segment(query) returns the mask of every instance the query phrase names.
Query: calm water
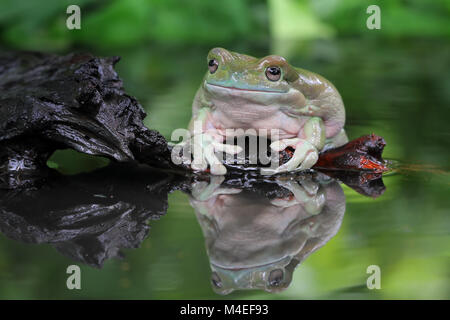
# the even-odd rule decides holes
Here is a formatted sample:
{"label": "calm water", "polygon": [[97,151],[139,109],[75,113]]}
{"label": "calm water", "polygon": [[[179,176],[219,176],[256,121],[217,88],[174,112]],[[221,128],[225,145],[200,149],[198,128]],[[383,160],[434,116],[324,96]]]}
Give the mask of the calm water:
{"label": "calm water", "polygon": [[[383,157],[399,162],[395,171],[383,177],[385,192],[376,199],[362,195],[347,185],[322,175],[268,182],[239,179],[231,181],[197,181],[191,177],[176,176],[141,168],[96,168],[105,165],[105,161],[67,152],[58,152],[50,162],[64,173],[75,174],[69,177],[56,176],[46,188],[26,194],[2,194],[0,208],[0,298],[118,298],[122,299],[231,298],[285,299],[346,298],[382,299],[393,298],[450,298],[450,229],[449,166],[450,66],[450,45],[442,41],[412,40],[394,43],[346,41],[280,45],[280,51],[258,46],[250,48],[237,44],[234,50],[256,55],[275,53],[284,54],[292,64],[318,72],[332,81],[340,91],[346,104],[348,136],[352,139],[371,132],[384,137],[387,143]],[[166,49],[136,48],[127,52],[117,52],[124,58],[117,67],[129,92],[137,97],[149,113],[146,124],[168,136],[174,128],[185,127],[190,117],[190,104],[205,69],[206,48]],[[68,290],[66,269],[71,263],[81,266],[81,290]],[[381,289],[369,290],[366,285],[370,265],[380,266],[381,274]],[[235,188],[245,181],[247,188]],[[291,190],[298,197],[288,197]]]}

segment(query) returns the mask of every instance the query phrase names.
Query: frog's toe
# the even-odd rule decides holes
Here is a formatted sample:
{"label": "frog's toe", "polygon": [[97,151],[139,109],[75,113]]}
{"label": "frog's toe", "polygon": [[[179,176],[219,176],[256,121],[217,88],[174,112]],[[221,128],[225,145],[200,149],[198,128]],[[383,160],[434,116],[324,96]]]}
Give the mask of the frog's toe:
{"label": "frog's toe", "polygon": [[261,174],[266,175],[271,175],[280,173],[289,172],[294,170],[298,167],[301,162],[301,158],[297,157],[295,158],[293,157],[286,163],[276,168],[261,168],[260,170]]}
{"label": "frog's toe", "polygon": [[225,178],[222,176],[211,176],[209,184],[204,181],[196,182],[192,185],[191,194],[193,198],[199,201],[206,201],[218,195],[222,195],[237,194],[241,192],[241,189],[233,188],[222,188],[220,187]]}
{"label": "frog's toe", "polygon": [[203,181],[199,181],[192,184],[191,189],[191,193],[192,197],[196,199],[196,200],[203,201],[207,200],[212,192],[213,191],[211,191],[207,189],[209,184],[207,182]]}
{"label": "frog's toe", "polygon": [[210,166],[210,170],[211,174],[216,175],[224,175],[228,172],[227,171],[226,167],[222,164],[217,164],[211,164]]}
{"label": "frog's toe", "polygon": [[290,139],[284,139],[272,142],[270,145],[271,150],[272,150],[276,152],[280,152],[285,149],[289,146],[295,147],[300,141],[300,139],[298,138],[294,138]]}
{"label": "frog's toe", "polygon": [[220,186],[224,179],[224,177],[214,176],[212,176],[209,183],[205,182],[206,181],[201,181],[193,183],[191,191],[191,195],[197,200],[201,201],[205,201],[209,199],[214,196],[216,191]]}
{"label": "frog's toe", "polygon": [[191,169],[195,171],[205,171],[207,168],[207,163],[203,161],[197,161],[193,160],[191,164]]}
{"label": "frog's toe", "polygon": [[193,159],[191,163],[191,169],[197,171],[204,171],[206,170],[208,165],[206,161],[206,160],[201,153],[195,153],[194,151],[193,155]]}
{"label": "frog's toe", "polygon": [[207,147],[209,148],[205,148],[204,153],[206,160],[210,167],[210,170],[211,174],[216,175],[225,175],[227,171],[225,166],[220,161],[217,157],[214,152],[214,148],[212,147]]}
{"label": "frog's toe", "polygon": [[260,168],[260,174],[263,175],[273,175],[279,173],[277,170],[279,168]]}
{"label": "frog's toe", "polygon": [[291,192],[291,196],[287,198],[277,198],[271,201],[271,204],[280,207],[289,207],[298,204],[302,204],[310,198],[307,192],[305,191],[303,186],[296,181],[292,180],[284,181],[278,180],[277,183],[280,186],[290,191]]}
{"label": "frog's toe", "polygon": [[305,140],[301,140],[296,146],[295,152],[290,160],[284,164],[279,167],[280,170],[292,171],[293,170],[302,170],[311,168],[314,165],[318,158],[317,150],[312,144]]}
{"label": "frog's toe", "polygon": [[287,189],[292,193],[293,197],[286,199],[275,199],[270,202],[274,205],[281,207],[287,207],[295,205],[300,204],[304,207],[305,211],[312,215],[319,214],[322,210],[324,206],[325,202],[325,193],[319,190],[319,184],[315,182],[309,181],[311,182],[302,181],[300,183],[294,180],[290,180],[288,181],[277,181],[277,184]]}
{"label": "frog's toe", "polygon": [[304,180],[299,181],[306,193],[310,195],[316,195],[320,187],[320,183],[316,181],[304,179]]}
{"label": "frog's toe", "polygon": [[322,212],[324,206],[326,201],[326,197],[324,193],[325,192],[318,192],[315,196],[311,198],[311,200],[304,203],[304,207],[306,211],[307,212],[312,215],[316,215]]}
{"label": "frog's toe", "polygon": [[318,159],[318,152],[315,150],[310,150],[301,164],[298,168],[300,170],[304,170],[312,168],[317,161]]}
{"label": "frog's toe", "polygon": [[289,172],[295,170],[302,170],[311,168],[317,161],[318,157],[317,149],[310,143],[308,141],[297,138],[287,139],[277,141],[271,144],[271,148],[275,151],[282,150],[288,146],[295,146],[295,151],[291,159],[287,162],[281,165],[277,168],[262,168],[261,171],[262,174],[275,174],[285,172]]}

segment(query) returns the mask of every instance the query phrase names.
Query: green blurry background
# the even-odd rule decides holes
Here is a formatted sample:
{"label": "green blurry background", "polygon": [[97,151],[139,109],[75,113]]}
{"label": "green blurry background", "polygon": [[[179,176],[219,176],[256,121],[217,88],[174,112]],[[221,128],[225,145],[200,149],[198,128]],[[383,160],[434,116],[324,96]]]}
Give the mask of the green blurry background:
{"label": "green blurry background", "polygon": [[[385,157],[398,160],[409,168],[385,178],[386,194],[376,200],[365,198],[346,188],[347,212],[339,234],[297,268],[291,288],[276,296],[258,292],[232,293],[232,298],[450,298],[449,144],[450,88],[450,0],[388,0],[309,0],[228,1],[124,0],[109,1],[77,0],[0,0],[0,46],[4,49],[38,50],[60,53],[88,51],[101,56],[119,55],[123,58],[116,67],[128,92],[137,97],[147,112],[146,125],[159,131],[169,138],[173,129],[186,126],[190,118],[191,102],[206,69],[206,53],[215,46],[256,56],[279,54],[285,56],[292,65],[311,70],[323,75],[334,83],[344,99],[347,113],[347,131],[350,138],[373,132],[384,137],[387,142]],[[185,194],[175,193],[170,196],[168,215],[153,225],[150,235],[140,249],[127,252],[126,261],[109,261],[101,271],[83,267],[83,290],[76,292],[65,290],[65,268],[71,262],[49,247],[24,245],[0,236],[0,298],[216,298],[209,285],[209,266],[200,229]],[[72,151],[58,151],[48,163],[62,172],[71,174],[95,169],[108,163],[106,159],[89,157]],[[372,292],[365,287],[366,267],[377,263],[382,269],[382,290]],[[66,9],[71,3],[81,6],[81,30],[68,30]],[[376,3],[381,9],[381,30],[370,30],[366,27],[367,7]]]}

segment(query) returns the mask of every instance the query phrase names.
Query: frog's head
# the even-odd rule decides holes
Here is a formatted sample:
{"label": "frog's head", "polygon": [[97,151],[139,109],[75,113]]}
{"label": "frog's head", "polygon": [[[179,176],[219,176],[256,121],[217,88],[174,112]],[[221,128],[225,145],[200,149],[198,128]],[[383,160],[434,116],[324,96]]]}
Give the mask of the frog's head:
{"label": "frog's head", "polygon": [[[237,110],[254,110],[261,106],[270,106],[272,111],[281,110],[290,115],[311,117],[316,116],[322,118],[325,124],[327,137],[331,137],[340,132],[345,122],[345,109],[341,98],[335,87],[327,80],[321,76],[309,71],[291,66],[283,57],[275,55],[266,56],[261,59],[229,51],[222,48],[214,48],[209,52],[206,62],[208,69],[201,87],[201,102],[225,111],[230,109]],[[194,107],[198,102],[194,100]],[[247,114],[256,114],[253,111]]]}
{"label": "frog's head", "polygon": [[258,59],[247,55],[231,52],[222,48],[214,48],[208,54],[207,59],[208,71],[205,78],[205,86],[208,91],[220,90],[215,87],[255,92],[255,94],[260,93],[287,93],[292,87],[292,82],[296,80],[298,76],[294,68],[290,66],[284,58],[280,56],[273,55]]}
{"label": "frog's head", "polygon": [[288,256],[280,260],[264,265],[240,269],[226,268],[211,264],[212,271],[211,278],[212,289],[218,294],[227,295],[235,290],[256,289],[264,290],[271,293],[280,292],[286,289],[290,285],[295,267],[299,261]]}

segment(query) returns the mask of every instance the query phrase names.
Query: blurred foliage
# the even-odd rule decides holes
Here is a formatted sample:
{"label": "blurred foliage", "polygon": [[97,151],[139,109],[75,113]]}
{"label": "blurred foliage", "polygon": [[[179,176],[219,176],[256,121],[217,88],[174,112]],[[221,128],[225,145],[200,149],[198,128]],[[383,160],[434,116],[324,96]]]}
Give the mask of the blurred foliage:
{"label": "blurred foliage", "polygon": [[[0,39],[5,46],[26,49],[61,51],[76,48],[111,49],[142,45],[144,43],[200,45],[205,44],[216,46],[244,39],[248,42],[256,43],[280,39],[311,39],[355,35],[370,37],[374,36],[391,38],[410,36],[423,36],[446,37],[450,36],[450,0],[423,1],[419,0],[348,0],[344,1],[332,0],[238,0],[229,0],[220,2],[211,0],[99,0],[46,0],[40,1],[18,0],[0,0]],[[71,3],[81,6],[82,18],[82,30],[67,30],[65,23],[67,18],[66,9]],[[373,3],[381,7],[381,30],[371,31],[366,28],[367,7]]]}
{"label": "blurred foliage", "polygon": [[[225,42],[250,35],[255,39],[267,39],[267,16],[264,2],[256,0],[243,1],[237,0],[229,0],[224,2],[197,0],[186,1],[170,0],[119,0],[105,1],[83,0],[79,1],[63,0],[30,1],[26,0],[0,0],[0,7],[7,8],[0,13],[1,37],[6,45],[18,48],[46,50],[63,50],[75,47],[90,47],[107,49],[140,45],[144,42],[149,42],[197,44],[216,42]],[[65,23],[67,16],[66,9],[69,4],[78,4],[81,8],[82,25],[81,30],[68,30]]]}
{"label": "blurred foliage", "polygon": [[[338,34],[353,35],[358,35],[362,33],[369,35],[379,34],[381,36],[392,38],[402,37],[421,36],[446,37],[450,36],[450,26],[449,22],[450,12],[450,1],[446,0],[435,0],[431,1],[415,0],[348,0],[344,1],[332,0],[316,0],[310,2],[314,9],[314,13],[322,18],[324,22],[335,27]],[[381,12],[381,28],[377,34],[361,27],[366,25],[367,14],[365,8],[373,4],[379,5]]]}
{"label": "blurred foliage", "polygon": [[[402,161],[406,169],[385,179],[388,191],[377,200],[365,198],[346,188],[347,210],[340,232],[328,244],[310,257],[297,269],[291,287],[277,296],[261,292],[236,292],[230,298],[450,298],[449,199],[448,195],[450,90],[450,0],[388,0],[247,0],[208,1],[202,0],[103,0],[0,0],[0,46],[7,49],[23,49],[60,52],[87,50],[99,55],[119,55],[123,57],[116,67],[128,92],[137,97],[148,113],[145,123],[169,137],[173,129],[186,126],[191,116],[191,102],[206,69],[205,57],[210,48],[219,46],[258,57],[273,53],[285,55],[290,63],[322,74],[337,86],[346,105],[348,134],[350,138],[373,132],[386,138],[385,157]],[[0,236],[0,298],[216,298],[209,284],[209,267],[202,234],[186,195],[177,192],[171,195],[168,214],[157,222],[153,222],[150,235],[138,250],[128,251],[125,261],[109,261],[102,271],[83,266],[83,288],[79,293],[65,289],[65,268],[72,262],[48,246],[35,246],[18,243]],[[53,156],[49,164],[65,173],[87,171],[106,164],[107,160],[81,155],[71,151],[59,151]],[[370,291],[365,287],[366,267],[378,263],[382,268],[382,291]],[[69,4],[79,4],[82,12],[81,30],[66,30],[66,9]],[[366,9],[372,3],[381,7],[381,30],[368,30]]]}

